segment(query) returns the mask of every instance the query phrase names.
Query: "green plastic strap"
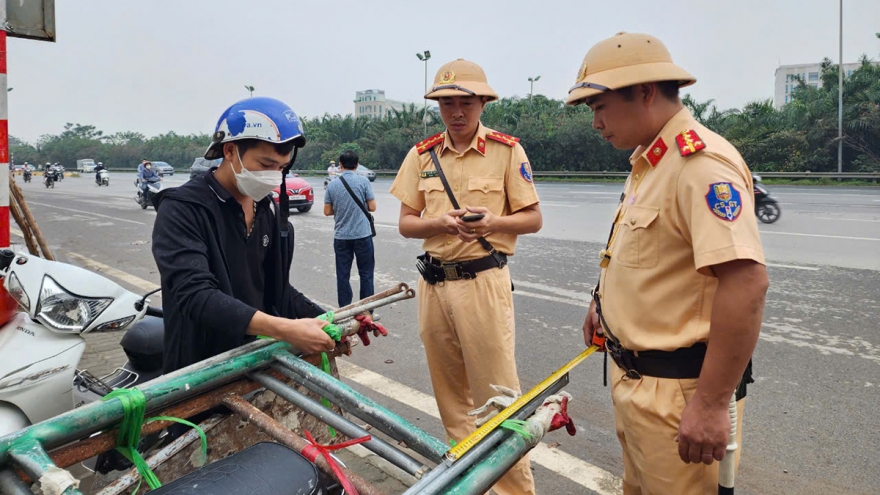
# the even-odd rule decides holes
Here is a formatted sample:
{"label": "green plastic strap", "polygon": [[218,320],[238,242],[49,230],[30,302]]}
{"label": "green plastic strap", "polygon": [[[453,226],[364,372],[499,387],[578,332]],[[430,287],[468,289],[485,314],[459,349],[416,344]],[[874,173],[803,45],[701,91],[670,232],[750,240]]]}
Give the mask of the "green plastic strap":
{"label": "green plastic strap", "polygon": [[334,311],[329,311],[317,317],[317,319],[326,321],[330,323],[323,328],[326,333],[335,341],[340,341],[342,337],[342,332],[341,328],[333,323],[334,319]]}
{"label": "green plastic strap", "polygon": [[528,441],[532,441],[533,437],[528,427],[528,421],[510,419],[501,423],[501,427],[508,430],[512,431],[518,434]]}
{"label": "green plastic strap", "polygon": [[[324,373],[331,374],[331,369],[329,359],[326,353],[321,353],[321,368]],[[321,401],[322,405],[327,408],[330,409],[332,406],[329,400],[323,397],[322,396]],[[328,431],[332,439],[336,437],[336,430],[332,427],[328,426]],[[332,318],[332,312],[331,315]]]}
{"label": "green plastic strap", "polygon": [[[119,436],[117,440],[117,450],[133,463],[140,475],[141,479],[146,481],[151,490],[155,490],[163,485],[152,471],[137,449],[140,439],[144,418],[146,403],[146,399],[143,393],[135,387],[130,389],[117,389],[102,398],[103,402],[114,398],[119,399],[123,407],[123,417],[119,427]],[[201,438],[202,447],[199,454],[193,458],[193,466],[202,467],[207,462],[207,439],[203,430],[195,424],[180,418],[165,416],[150,417],[146,422],[157,421],[169,421],[179,423],[196,429]],[[140,488],[140,480],[133,493],[137,493]]]}

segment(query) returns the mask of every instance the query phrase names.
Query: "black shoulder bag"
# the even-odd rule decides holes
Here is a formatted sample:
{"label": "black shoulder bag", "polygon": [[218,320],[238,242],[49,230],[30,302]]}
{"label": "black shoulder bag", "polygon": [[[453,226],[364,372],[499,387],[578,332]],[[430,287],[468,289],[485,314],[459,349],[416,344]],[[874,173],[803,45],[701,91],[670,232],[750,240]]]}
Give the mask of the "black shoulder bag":
{"label": "black shoulder bag", "polygon": [[355,194],[345,180],[343,176],[339,176],[339,178],[350,195],[362,211],[366,217],[369,223],[371,230],[371,236],[374,237],[376,236],[376,232],[374,223],[374,219],[372,215],[365,206]]}

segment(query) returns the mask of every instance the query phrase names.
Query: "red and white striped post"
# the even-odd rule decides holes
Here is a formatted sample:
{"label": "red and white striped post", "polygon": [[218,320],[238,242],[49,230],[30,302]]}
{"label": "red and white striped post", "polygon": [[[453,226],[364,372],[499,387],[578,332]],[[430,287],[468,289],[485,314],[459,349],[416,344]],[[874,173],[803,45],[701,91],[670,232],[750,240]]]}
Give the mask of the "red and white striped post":
{"label": "red and white striped post", "polygon": [[[9,212],[10,190],[9,144],[8,127],[8,100],[7,77],[7,34],[6,30],[0,30],[0,248],[10,247],[10,216]],[[6,18],[4,4],[2,20]]]}

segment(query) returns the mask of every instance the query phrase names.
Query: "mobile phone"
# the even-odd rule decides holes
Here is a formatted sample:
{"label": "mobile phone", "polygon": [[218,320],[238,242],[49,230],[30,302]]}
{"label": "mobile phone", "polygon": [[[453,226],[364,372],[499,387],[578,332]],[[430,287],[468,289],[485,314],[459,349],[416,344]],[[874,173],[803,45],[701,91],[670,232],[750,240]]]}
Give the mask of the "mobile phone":
{"label": "mobile phone", "polygon": [[461,217],[462,221],[467,222],[473,222],[478,221],[484,218],[486,214],[478,213],[480,214],[466,215]]}

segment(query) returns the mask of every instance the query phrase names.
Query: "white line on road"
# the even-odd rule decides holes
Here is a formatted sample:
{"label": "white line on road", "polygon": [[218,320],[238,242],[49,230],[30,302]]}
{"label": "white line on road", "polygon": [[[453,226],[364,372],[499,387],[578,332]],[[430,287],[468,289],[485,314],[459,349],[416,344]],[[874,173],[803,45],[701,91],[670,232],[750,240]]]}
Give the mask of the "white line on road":
{"label": "white line on road", "polygon": [[855,237],[847,236],[824,235],[820,234],[793,233],[789,232],[768,231],[762,230],[761,234],[783,235],[808,237],[827,238],[849,240],[876,241],[880,242],[880,238]]}
{"label": "white line on road", "polygon": [[123,222],[131,223],[139,225],[146,225],[146,223],[100,214],[87,211],[79,210],[36,202],[28,201],[29,204],[42,206],[61,210],[69,212],[81,213],[83,214],[110,219]]}
{"label": "white line on road", "polygon": [[766,263],[766,266],[771,267],[794,269],[804,270],[811,271],[818,271],[821,269],[817,267],[811,267],[791,265],[784,264],[770,263]]}
{"label": "white line on road", "polygon": [[[602,495],[620,495],[621,480],[611,473],[574,456],[557,449],[552,449],[543,442],[530,452],[531,461],[583,487]],[[376,373],[343,360],[337,360],[340,376],[359,384],[433,417],[439,420],[439,412],[436,401],[433,397]]]}
{"label": "white line on road", "polygon": [[85,267],[97,272],[110,276],[137,288],[147,292],[160,288],[160,286],[134,275],[130,274],[77,253],[68,252],[67,256],[80,262]]}

